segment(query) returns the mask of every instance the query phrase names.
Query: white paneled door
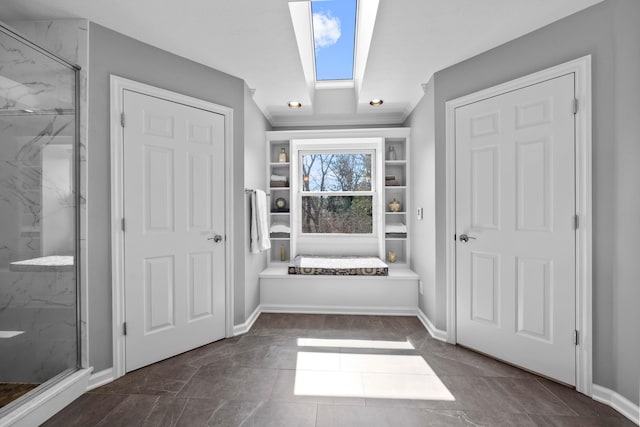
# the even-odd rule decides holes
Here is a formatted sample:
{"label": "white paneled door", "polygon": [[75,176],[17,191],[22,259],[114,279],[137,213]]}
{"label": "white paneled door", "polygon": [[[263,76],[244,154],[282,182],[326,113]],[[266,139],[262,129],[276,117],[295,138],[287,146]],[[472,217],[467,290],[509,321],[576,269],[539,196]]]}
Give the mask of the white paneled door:
{"label": "white paneled door", "polygon": [[563,76],[457,108],[455,115],[456,165],[456,318],[458,343],[571,385],[576,384],[574,335],[575,325],[575,255],[574,92],[574,73]]}
{"label": "white paneled door", "polygon": [[219,339],[225,336],[224,156],[224,119],[222,115],[131,91],[124,90],[124,109],[126,120],[124,131],[124,161],[125,263],[126,371],[130,371]]}

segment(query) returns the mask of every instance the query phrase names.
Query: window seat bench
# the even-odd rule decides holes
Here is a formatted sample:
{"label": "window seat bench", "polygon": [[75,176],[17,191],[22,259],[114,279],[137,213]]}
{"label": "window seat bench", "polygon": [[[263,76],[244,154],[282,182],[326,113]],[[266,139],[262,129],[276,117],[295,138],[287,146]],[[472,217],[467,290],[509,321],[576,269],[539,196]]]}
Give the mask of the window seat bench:
{"label": "window seat bench", "polygon": [[415,315],[418,307],[418,275],[406,266],[394,265],[389,267],[387,276],[346,275],[302,275],[288,274],[288,265],[284,263],[280,265],[273,265],[260,272],[260,302],[262,312],[358,314],[383,315]]}

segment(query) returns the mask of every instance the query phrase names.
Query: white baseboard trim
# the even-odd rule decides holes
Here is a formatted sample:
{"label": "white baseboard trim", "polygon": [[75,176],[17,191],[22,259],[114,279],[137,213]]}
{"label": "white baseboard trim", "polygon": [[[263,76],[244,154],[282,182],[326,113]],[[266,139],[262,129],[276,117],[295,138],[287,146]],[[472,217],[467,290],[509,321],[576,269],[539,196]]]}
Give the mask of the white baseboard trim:
{"label": "white baseboard trim", "polygon": [[640,426],[640,406],[633,403],[623,396],[616,392],[605,387],[593,384],[592,389],[592,398],[597,401],[612,407],[630,420]]}
{"label": "white baseboard trim", "polygon": [[251,328],[262,312],[262,308],[260,303],[253,312],[245,322],[239,325],[234,325],[233,330],[233,335],[235,336],[243,334],[248,332]]}
{"label": "white baseboard trim", "polygon": [[423,311],[418,308],[417,311],[417,317],[422,323],[425,327],[431,336],[431,337],[435,339],[443,342],[447,342],[447,332],[436,328],[434,324],[430,320]]}
{"label": "white baseboard trim", "polygon": [[317,314],[334,314],[353,315],[412,316],[416,315],[416,307],[366,307],[344,306],[322,306],[300,305],[284,305],[266,304],[261,306],[263,313],[282,313]]}
{"label": "white baseboard trim", "polygon": [[92,374],[89,379],[86,391],[89,391],[114,381],[113,368],[108,368],[101,371]]}
{"label": "white baseboard trim", "polygon": [[30,427],[40,425],[79,397],[85,392],[88,380],[91,372],[91,368],[77,370],[67,375],[59,381],[46,388],[41,392],[28,400],[0,418],[0,427]]}

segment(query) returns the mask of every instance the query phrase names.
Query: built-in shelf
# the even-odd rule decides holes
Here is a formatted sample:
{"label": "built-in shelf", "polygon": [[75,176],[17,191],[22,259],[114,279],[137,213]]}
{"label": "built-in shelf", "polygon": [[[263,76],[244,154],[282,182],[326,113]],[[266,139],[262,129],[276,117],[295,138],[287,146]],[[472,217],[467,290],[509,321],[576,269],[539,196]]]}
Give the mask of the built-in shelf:
{"label": "built-in shelf", "polygon": [[[283,150],[291,156],[291,140],[297,138],[311,138],[321,133],[324,137],[342,137],[346,135],[357,137],[368,137],[377,136],[382,138],[381,150],[379,154],[383,156],[379,164],[382,168],[378,176],[382,177],[382,201],[384,208],[384,215],[382,215],[382,230],[388,224],[403,224],[409,226],[407,212],[411,212],[409,181],[410,174],[409,149],[409,130],[404,128],[390,129],[380,130],[361,130],[317,132],[307,131],[298,131],[267,132],[267,170],[266,185],[270,193],[270,209],[275,211],[269,213],[269,226],[275,223],[291,225],[293,219],[290,212],[277,212],[274,203],[277,198],[284,198],[289,209],[294,196],[290,187],[271,187],[270,175],[286,176],[291,184],[292,170],[291,158],[287,157],[288,162],[279,162],[279,155]],[[384,233],[379,239],[379,254],[382,259],[387,260],[390,251],[395,252],[397,261],[389,266],[395,270],[406,269],[410,259],[409,232],[406,237],[386,237]],[[296,236],[271,238],[273,243],[269,256],[269,265],[287,265],[291,255],[296,250],[292,246],[298,244]],[[388,212],[388,205],[394,198],[401,203],[401,210],[397,212]],[[396,156],[396,160],[385,160],[391,146]],[[284,244],[287,262],[280,262],[280,251]],[[387,176],[394,177],[393,181],[399,185],[385,185]]]}
{"label": "built-in shelf", "polygon": [[[279,162],[279,156],[283,148],[288,157],[290,154],[290,144],[289,140],[273,140],[269,139],[267,142],[267,158],[268,164],[266,181],[266,185],[271,193],[270,202],[269,225],[270,227],[275,224],[283,224],[290,225],[290,210],[282,211],[276,209],[275,200],[281,198],[285,199],[287,204],[287,209],[289,209],[291,197],[290,196],[290,186],[284,187],[271,187],[271,176],[274,175],[286,176],[289,183],[290,177],[290,161],[284,162]],[[286,233],[278,233],[280,237],[270,237],[272,244],[269,256],[269,265],[282,265],[286,266],[289,262],[291,249],[291,237],[285,237]],[[285,257],[286,261],[281,261],[281,249],[284,245]]]}
{"label": "built-in shelf", "polygon": [[[393,176],[395,181],[401,185],[385,185],[384,189],[385,199],[385,224],[403,224],[408,226],[407,221],[407,211],[410,211],[410,204],[408,187],[409,165],[407,160],[408,146],[408,137],[385,137],[384,146],[385,153],[389,152],[389,147],[393,147],[398,159],[384,161],[384,177]],[[409,260],[409,251],[408,232],[406,237],[387,237],[386,234],[384,239],[385,257],[390,269],[406,268]],[[389,211],[388,205],[394,198],[401,203],[401,210],[397,212],[393,212]],[[388,262],[390,250],[395,253],[397,260],[395,263]]]}

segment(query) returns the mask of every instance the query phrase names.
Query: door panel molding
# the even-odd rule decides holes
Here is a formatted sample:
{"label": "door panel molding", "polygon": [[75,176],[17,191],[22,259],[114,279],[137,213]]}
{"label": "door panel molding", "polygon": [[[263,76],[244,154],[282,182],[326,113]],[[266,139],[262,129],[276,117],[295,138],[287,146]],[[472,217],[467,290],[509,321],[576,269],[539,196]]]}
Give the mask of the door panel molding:
{"label": "door panel molding", "polygon": [[[576,233],[576,322],[580,337],[576,352],[576,389],[585,394],[592,396],[592,199],[592,166],[591,103],[591,55],[583,57],[483,90],[449,101],[445,105],[446,115],[446,256],[447,342],[456,344],[456,248],[454,237],[456,230],[456,182],[455,112],[457,108],[476,102],[569,74],[575,74],[575,92],[579,105],[575,120],[576,153],[575,151],[576,213],[578,217],[579,227]],[[544,107],[535,112],[534,109],[531,120],[544,120]],[[523,120],[527,118],[527,114],[523,114]]]}
{"label": "door panel molding", "polygon": [[[124,215],[123,197],[124,193],[123,171],[124,133],[121,123],[124,104],[124,91],[127,90],[223,115],[224,117],[225,137],[225,179],[228,183],[232,182],[233,170],[233,110],[227,107],[113,75],[110,75],[110,134],[111,164],[110,168],[111,180],[111,233],[112,311],[113,367],[113,380],[125,375],[125,337],[123,333],[123,324],[125,319],[124,288],[124,236],[122,219]],[[225,331],[227,337],[233,336],[233,256],[234,240],[233,235],[232,192],[225,190],[225,225],[227,236],[225,243],[226,258],[225,273]],[[149,118],[147,127],[149,132],[167,134],[173,131],[172,126],[160,117]],[[191,137],[207,144],[207,136],[206,129],[193,129]]]}

